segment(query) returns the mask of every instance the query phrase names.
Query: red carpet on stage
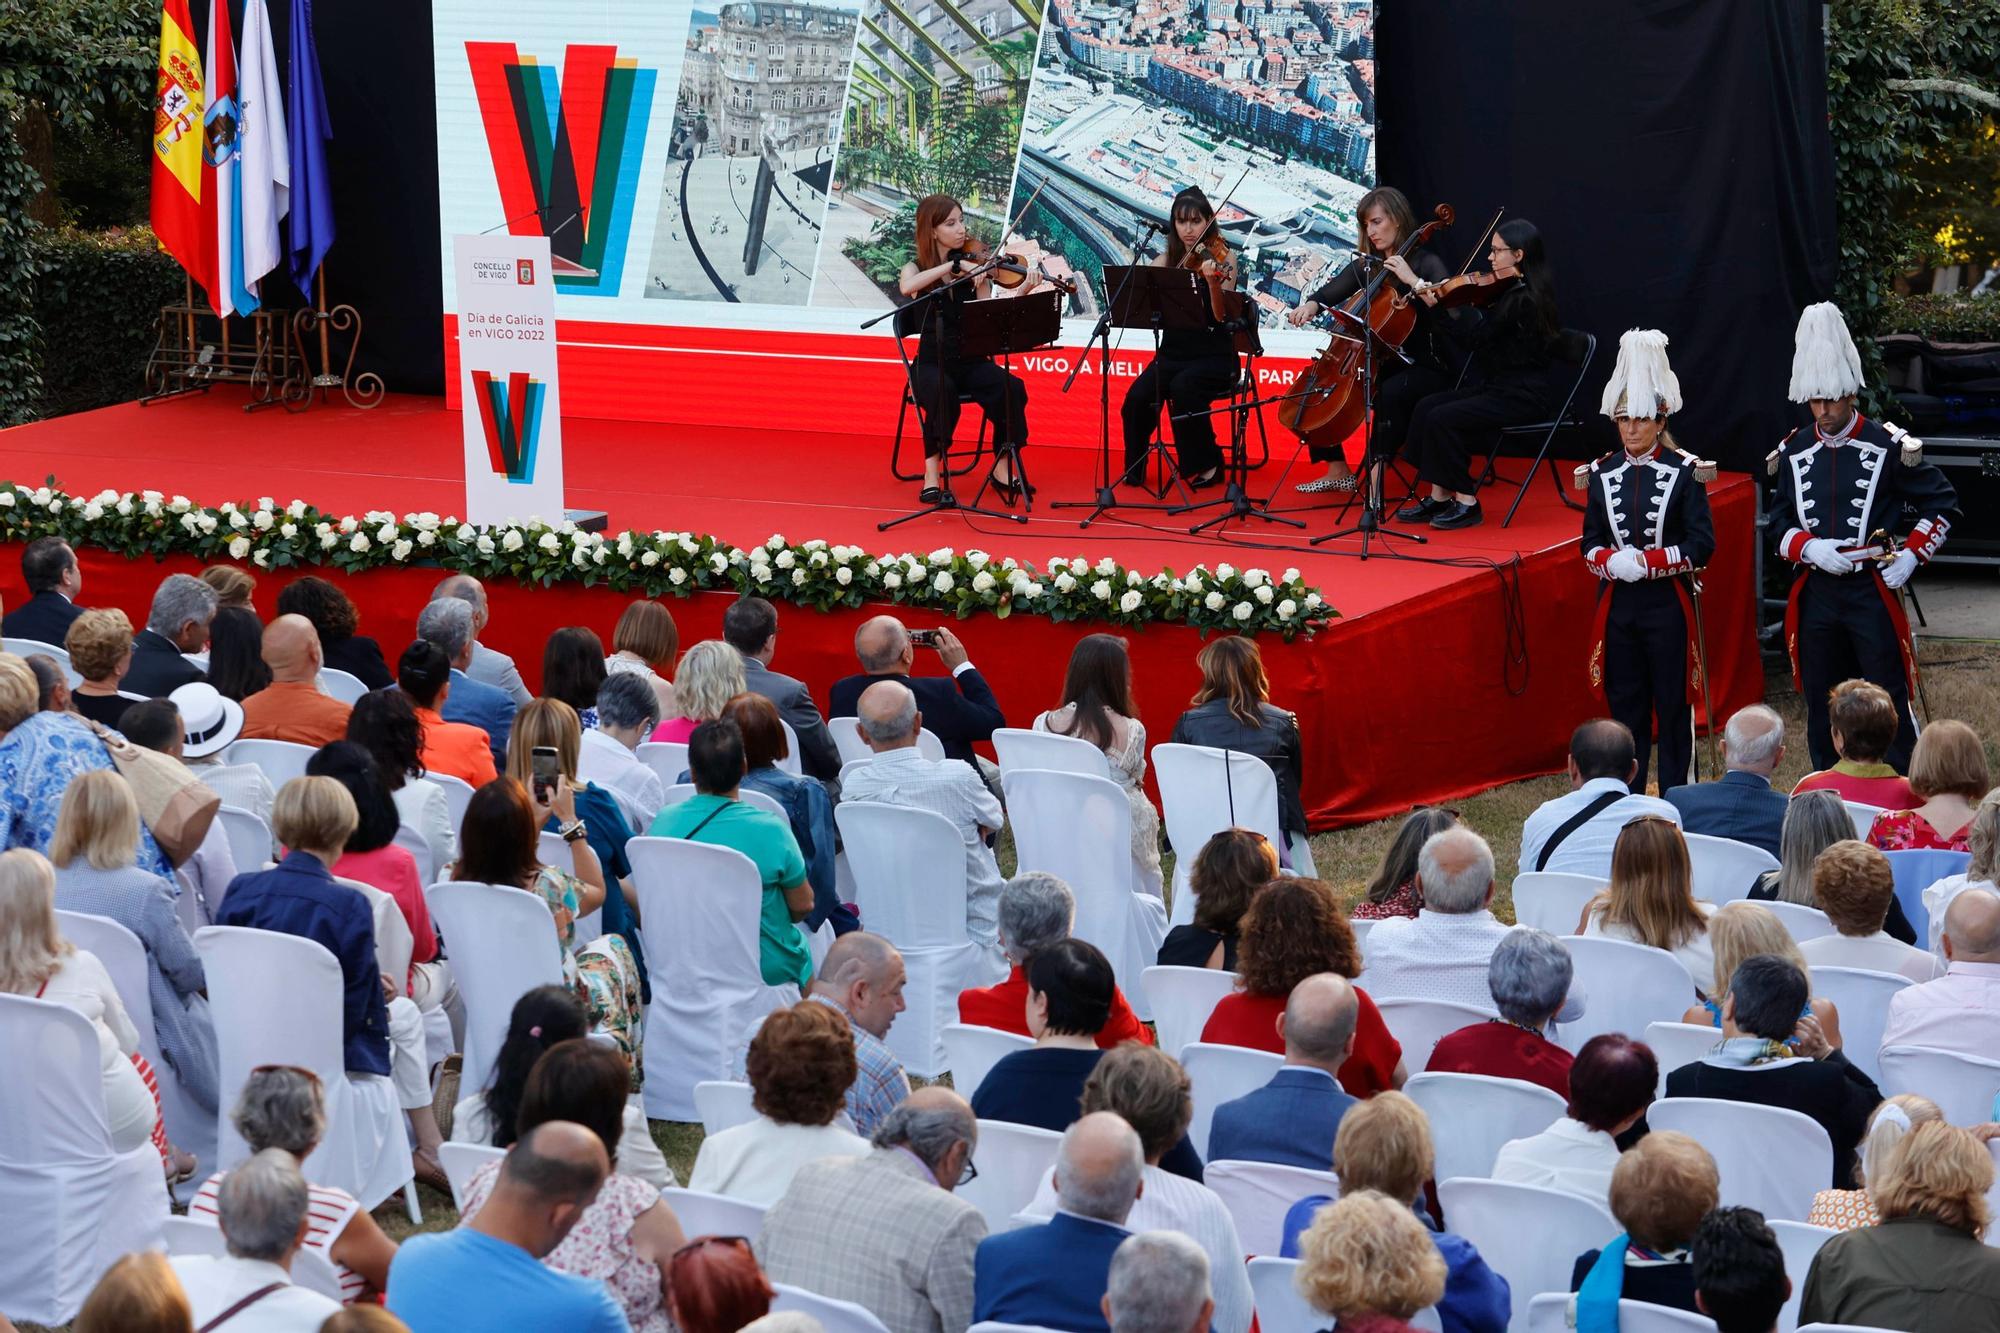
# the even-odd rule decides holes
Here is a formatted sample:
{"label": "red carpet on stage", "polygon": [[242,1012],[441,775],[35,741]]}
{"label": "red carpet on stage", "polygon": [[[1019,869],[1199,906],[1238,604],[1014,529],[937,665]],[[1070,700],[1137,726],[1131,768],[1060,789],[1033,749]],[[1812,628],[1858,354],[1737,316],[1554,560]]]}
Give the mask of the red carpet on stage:
{"label": "red carpet on stage", "polygon": [[[1306,532],[1247,520],[1190,538],[1187,518],[1120,510],[1079,532],[1080,510],[1051,511],[1049,501],[1090,498],[1095,451],[1060,447],[1033,449],[1026,465],[1040,492],[1029,524],[933,515],[878,534],[875,524],[915,505],[915,486],[888,478],[888,439],[854,434],[565,419],[564,452],[570,505],[607,510],[612,528],[691,530],[747,546],[771,535],[856,544],[879,553],[973,548],[1026,560],[1110,556],[1145,573],[1221,564],[1300,570],[1342,616],[1310,639],[1260,638],[1275,703],[1298,712],[1305,742],[1305,802],[1315,828],[1373,819],[1560,767],[1571,726],[1603,710],[1589,689],[1584,668],[1597,584],[1576,555],[1579,515],[1559,504],[1545,474],[1537,479],[1511,528],[1500,527],[1513,485],[1488,491],[1486,524],[1409,547],[1430,562],[1354,558],[1351,538],[1313,549],[1305,540],[1352,520],[1291,490],[1311,473],[1303,461],[1284,481],[1278,509],[1307,522]],[[0,477],[33,486],[49,477],[69,492],[154,489],[206,503],[295,497],[336,513],[372,510],[459,512],[464,502],[460,417],[436,399],[392,396],[374,412],[322,406],[300,415],[242,413],[240,395],[226,389],[207,396],[105,409],[0,432]],[[1761,669],[1753,631],[1754,485],[1735,473],[1710,485],[1719,549],[1704,582],[1714,704],[1720,715],[1762,696]],[[1056,704],[1070,646],[1093,625],[980,615],[955,627],[1015,726]],[[547,633],[561,625],[586,624],[607,640],[628,596],[601,588],[490,586],[493,620],[482,641],[515,656],[533,687]],[[256,602],[268,617],[280,586],[300,572],[318,572],[347,588],[392,664],[440,573],[415,567],[344,576],[330,569],[261,575]],[[1193,660],[1202,636],[1181,625],[1130,630],[1142,719],[1162,742],[1200,681]],[[877,608],[823,613],[783,605],[776,669],[802,678],[822,700],[831,681],[855,671],[851,634]],[[119,605],[139,625],[158,579],[195,561],[131,562],[83,549],[84,605]],[[685,645],[718,634],[726,593],[668,600]],[[1292,437],[1272,433],[1273,460],[1250,479],[1259,497],[1278,487]],[[0,567],[0,593],[11,606],[26,595],[15,559]],[[1518,478],[1526,462],[1502,460],[1502,475]],[[906,624],[926,624],[926,612],[902,609]]]}

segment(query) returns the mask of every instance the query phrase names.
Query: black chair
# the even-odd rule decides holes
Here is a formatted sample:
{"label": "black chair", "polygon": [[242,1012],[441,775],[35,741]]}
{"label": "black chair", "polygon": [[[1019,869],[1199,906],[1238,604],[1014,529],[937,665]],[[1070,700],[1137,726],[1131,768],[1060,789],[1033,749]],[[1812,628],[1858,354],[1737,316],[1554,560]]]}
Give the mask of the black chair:
{"label": "black chair", "polygon": [[[905,472],[900,467],[900,452],[904,437],[907,419],[916,406],[912,389],[906,380],[902,396],[892,451],[891,470],[895,479],[901,481],[920,480],[923,471]],[[986,449],[987,421],[983,411],[977,413],[979,420],[978,432],[971,453],[967,455],[948,449],[945,455],[947,473],[953,477],[964,476],[976,468]],[[964,407],[973,404],[974,399],[962,392],[959,396],[962,418]],[[951,459],[964,456],[967,460],[964,467],[951,467]]]}
{"label": "black chair", "polygon": [[[1561,331],[1562,359],[1565,364],[1575,364],[1576,372],[1557,414],[1551,420],[1505,427],[1499,431],[1500,439],[1541,437],[1531,467],[1519,483],[1516,495],[1503,521],[1503,528],[1510,525],[1534,476],[1546,461],[1557,497],[1564,506],[1580,512],[1585,506],[1571,499],[1565,490],[1555,459],[1548,456],[1555,435],[1561,430],[1580,428],[1587,424],[1587,418],[1575,412],[1576,397],[1589,371],[1597,345],[1595,334],[1584,331],[1566,328]],[[1475,487],[1483,488],[1505,479],[1496,474],[1500,450],[1496,447],[1488,456]]]}

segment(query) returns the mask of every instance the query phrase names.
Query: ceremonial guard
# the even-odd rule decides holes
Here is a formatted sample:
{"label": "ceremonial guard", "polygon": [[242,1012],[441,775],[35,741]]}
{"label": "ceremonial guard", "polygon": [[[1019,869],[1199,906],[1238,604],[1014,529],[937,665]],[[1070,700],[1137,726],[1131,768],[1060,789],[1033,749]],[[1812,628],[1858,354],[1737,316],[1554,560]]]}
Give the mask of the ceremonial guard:
{"label": "ceremonial guard", "polygon": [[1605,583],[1599,594],[1595,636],[1589,666],[1592,685],[1604,695],[1610,714],[1632,731],[1639,763],[1632,790],[1645,790],[1656,719],[1660,791],[1693,781],[1695,702],[1703,690],[1705,665],[1699,650],[1696,574],[1714,553],[1714,533],[1705,487],[1715,468],[1681,451],[1666,430],[1667,417],[1682,406],[1680,389],[1667,357],[1668,338],[1657,330],[1629,330],[1621,339],[1617,363],[1603,394],[1601,411],[1615,421],[1623,447],[1577,469],[1576,481],[1588,490],[1581,548],[1588,568]]}
{"label": "ceremonial guard", "polygon": [[[1815,424],[1793,430],[1766,461],[1776,480],[1772,511],[1778,554],[1798,567],[1787,608],[1785,637],[1796,680],[1806,702],[1809,753],[1815,769],[1828,769],[1836,762],[1828,721],[1829,692],[1841,681],[1860,676],[1888,690],[1902,722],[1885,758],[1900,772],[1907,770],[1917,727],[1910,704],[1918,669],[1900,591],[1919,565],[1937,554],[1957,513],[1955,492],[1938,467],[1923,462],[1921,442],[1895,425],[1867,420],[1855,408],[1861,386],[1861,362],[1838,307],[1828,301],[1806,308],[1797,329],[1789,398],[1808,406]],[[1906,508],[1918,516],[1906,536],[1898,539],[1894,532]]]}

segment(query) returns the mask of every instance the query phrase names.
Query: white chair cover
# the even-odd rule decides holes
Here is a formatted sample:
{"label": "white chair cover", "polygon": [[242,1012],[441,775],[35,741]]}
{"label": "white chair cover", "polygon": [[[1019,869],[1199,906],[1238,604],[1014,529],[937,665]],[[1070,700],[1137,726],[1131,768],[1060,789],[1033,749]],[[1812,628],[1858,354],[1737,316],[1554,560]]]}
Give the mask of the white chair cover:
{"label": "white chair cover", "polygon": [[1797,1333],[1898,1333],[1898,1331],[1876,1326],[1817,1322],[1807,1325],[1801,1325]]}
{"label": "white chair cover", "polygon": [[1060,1331],[1051,1329],[1046,1326],[1007,1323],[996,1321],[979,1321],[970,1326],[968,1333],[1060,1333]]}
{"label": "white chair cover", "polygon": [[1529,1303],[1541,1292],[1567,1292],[1575,1258],[1591,1249],[1600,1248],[1623,1230],[1606,1207],[1591,1200],[1555,1189],[1481,1179],[1455,1178],[1438,1183],[1439,1200],[1453,1232],[1469,1240],[1489,1267],[1507,1279],[1512,1297],[1512,1327],[1529,1327]]}
{"label": "white chair cover", "polygon": [[1517,923],[1543,930],[1559,937],[1576,933],[1585,904],[1608,886],[1608,881],[1599,877],[1570,873],[1527,871],[1516,876],[1512,891]]}
{"label": "white chair cover", "polygon": [[691,1239],[705,1235],[740,1235],[754,1241],[760,1233],[767,1207],[736,1198],[678,1187],[661,1189],[661,1198],[673,1212],[680,1223],[684,1234]]}
{"label": "white chair cover", "polygon": [[408,976],[414,951],[414,938],[400,907],[387,892],[365,882],[335,875],[336,882],[361,895],[369,904],[374,924],[378,971],[403,986]]}
{"label": "white chair cover", "polygon": [[[1618,1302],[1617,1325],[1620,1333],[1714,1333],[1716,1326],[1708,1317],[1687,1311],[1626,1299]],[[1574,1297],[1565,1290],[1535,1295],[1529,1304],[1525,1324],[1526,1333],[1569,1333],[1568,1309]],[[1802,1289],[1803,1278],[1795,1282],[1795,1289]]]}
{"label": "white chair cover", "polygon": [[969,1100],[996,1063],[1008,1054],[1032,1048],[1034,1043],[1031,1038],[1011,1032],[975,1025],[952,1023],[942,1029],[942,1039],[946,1052],[946,1067],[952,1076],[954,1089]]}
{"label": "white chair cover", "polygon": [[1776,1219],[1768,1221],[1783,1253],[1785,1269],[1792,1282],[1791,1294],[1781,1311],[1777,1325],[1778,1333],[1794,1333],[1798,1326],[1799,1310],[1808,1274],[1813,1260],[1825,1242],[1840,1233],[1833,1229],[1785,1219]]}
{"label": "white chair cover", "polygon": [[474,792],[472,786],[464,780],[450,774],[432,771],[426,774],[427,778],[441,789],[446,799],[450,825],[455,835],[462,835],[464,815]]}
{"label": "white chair cover", "polygon": [[442,868],[434,864],[433,854],[429,841],[421,831],[408,825],[399,825],[393,840],[394,845],[409,851],[414,861],[420,885],[434,882]]}
{"label": "white chair cover", "polygon": [[1754,1207],[1767,1219],[1805,1220],[1817,1192],[1827,1188],[1833,1174],[1833,1149],[1827,1130],[1803,1113],[1783,1108],[1715,1099],[1667,1097],[1654,1102],[1646,1115],[1651,1129],[1680,1131],[1701,1143],[1714,1157],[1720,1177],[1720,1204]]}
{"label": "white chair cover", "polygon": [[687,771],[687,744],[679,742],[664,742],[642,741],[635,747],[635,756],[658,775],[663,787],[670,787],[681,783],[681,775]]}
{"label": "white chair cover", "polygon": [[1555,1040],[1574,1053],[1592,1037],[1606,1032],[1641,1033],[1653,1022],[1677,1021],[1699,998],[1691,975],[1685,965],[1666,951],[1608,938],[1570,935],[1561,938],[1573,963],[1573,989],[1585,996],[1585,1012],[1579,1019],[1557,1025]]}
{"label": "white chair cover", "polygon": [[1174,1055],[1198,1040],[1219,1001],[1235,988],[1239,975],[1233,971],[1193,967],[1154,965],[1145,968],[1140,975],[1140,989],[1150,1009],[1160,1049]]}
{"label": "white chair cover", "polygon": [[[165,1242],[168,1255],[175,1257],[190,1256],[225,1257],[228,1253],[226,1239],[218,1223],[205,1217],[171,1216],[165,1220]],[[344,1301],[338,1274],[332,1264],[320,1251],[302,1248],[294,1254],[290,1271],[292,1284],[338,1302]]]}
{"label": "white chair cover", "polygon": [[693,1096],[705,1136],[712,1136],[734,1127],[754,1121],[759,1117],[753,1103],[753,1090],[750,1083],[718,1080],[705,1080],[694,1085]]}
{"label": "white chair cover", "polygon": [[24,657],[40,654],[48,656],[55,660],[63,672],[68,685],[73,689],[84,681],[74,666],[66,648],[36,640],[10,637],[4,640],[5,651]]}
{"label": "white chair cover", "polygon": [[470,1182],[479,1169],[489,1162],[504,1159],[506,1150],[489,1145],[447,1141],[438,1150],[438,1160],[449,1181],[454,1207],[463,1212],[463,1201]]}
{"label": "white chair cover", "polygon": [[1895,896],[1920,941],[1930,941],[1929,908],[1924,904],[1923,891],[1940,879],[1966,873],[1970,863],[1970,853],[1933,849],[1916,849],[1885,852],[1894,876]]}
{"label": "white chair cover", "polygon": [[756,867],[745,855],[729,848],[677,839],[637,836],[626,844],[642,919],[655,923],[647,938],[647,963],[653,991],[644,1029],[645,1107],[648,1117],[686,1122],[697,1118],[692,1088],[703,1080],[728,1078],[732,1056],[751,1024],[776,1008],[798,1001],[796,985],[765,986],[761,973],[759,931],[763,889]]}
{"label": "white chair cover", "polygon": [[956,1188],[957,1195],[981,1208],[991,1233],[1011,1229],[1012,1219],[1032,1202],[1045,1173],[1053,1168],[1062,1135],[1054,1130],[980,1118],[973,1161],[978,1173],[972,1181]]}
{"label": "white chair cover", "polygon": [[1795,943],[1802,944],[1810,940],[1838,934],[1837,929],[1822,910],[1806,905],[1780,900],[1761,901],[1759,905],[1769,909],[1777,916]]}
{"label": "white chair cover", "polygon": [[1410,1077],[1403,1090],[1427,1113],[1435,1151],[1434,1179],[1491,1176],[1499,1148],[1509,1141],[1539,1134],[1566,1114],[1566,1100],[1543,1086],[1515,1079],[1446,1072],[1425,1072]]}
{"label": "white chair cover", "polygon": [[0,1137],[0,1217],[6,1218],[7,1243],[0,1246],[0,1308],[21,1320],[55,1326],[71,1321],[104,1269],[125,1252],[158,1247],[169,1206],[158,1153],[149,1141],[122,1155],[113,1151],[104,1106],[100,1041],[93,1023],[63,1004],[0,993]]}
{"label": "white chair cover", "polygon": [[[738,795],[745,803],[767,812],[789,820],[789,815],[781,804],[769,794],[755,788],[743,787],[738,789]],[[691,799],[699,793],[693,783],[672,783],[664,786],[662,809]],[[646,832],[642,827],[639,832]]]}
{"label": "white chair cover", "polygon": [[1137,883],[1131,856],[1131,804],[1123,789],[1108,777],[1053,770],[1017,769],[1002,778],[1008,813],[1014,832],[1018,869],[1053,873],[1072,889],[1076,904],[1071,934],[1098,947],[1111,962],[1118,983],[1142,1020],[1151,1019],[1150,1005],[1140,984],[1141,973],[1155,962],[1168,925],[1165,903]]}
{"label": "white chair cover", "polygon": [[[1386,1026],[1402,1047],[1405,1066],[1409,1071],[1421,1071],[1427,1066],[1433,1048],[1441,1038],[1464,1027],[1486,1022],[1499,1017],[1496,1010],[1447,1001],[1391,996],[1374,1000]],[[1365,985],[1365,976],[1357,984]]]}
{"label": "white chair cover", "polygon": [[1249,1259],[1248,1268],[1259,1333],[1324,1333],[1330,1317],[1314,1309],[1297,1290],[1295,1279],[1300,1260],[1267,1255]]}
{"label": "white chair cover", "polygon": [[1780,868],[1778,860],[1764,849],[1736,840],[1688,832],[1685,837],[1691,864],[1693,897],[1718,904],[1744,899],[1760,875]]}
{"label": "white chair cover", "polygon": [[1213,747],[1168,743],[1156,744],[1150,755],[1161,799],[1161,816],[1176,856],[1170,925],[1190,924],[1193,919],[1193,896],[1189,879],[1194,858],[1212,835],[1233,826],[1263,833],[1274,848],[1286,845],[1280,827],[1276,777],[1267,764],[1255,756]]}
{"label": "white chair cover", "polygon": [[851,716],[827,718],[827,729],[834,742],[838,758],[843,766],[849,763],[871,758],[873,753],[860,734],[858,718]]}
{"label": "white chair cover", "polygon": [[835,807],[835,818],[856,883],[856,903],[870,931],[890,940],[902,955],[906,967],[905,1012],[898,1015],[884,1041],[909,1072],[927,1078],[939,1076],[949,1064],[942,1033],[956,1019],[958,994],[965,989],[997,983],[1008,974],[1001,953],[972,941],[966,930],[965,844],[955,824],[936,812],[872,802],[843,801]]}
{"label": "white chair cover", "polygon": [[[217,821],[223,826],[233,860],[239,873],[252,873],[265,867],[273,861],[275,840],[266,822],[254,812],[223,804],[218,810]],[[220,901],[209,904],[211,912],[220,908]]]}
{"label": "white chair cover", "polygon": [[781,717],[779,721],[786,744],[785,754],[775,762],[779,770],[796,776],[803,774],[800,744],[796,731],[790,723]]}
{"label": "white chair cover", "polygon": [[1206,1165],[1203,1182],[1220,1197],[1232,1217],[1244,1256],[1277,1255],[1282,1247],[1284,1218],[1289,1210],[1301,1200],[1318,1194],[1337,1199],[1340,1193],[1338,1177],[1331,1173],[1275,1163],[1240,1161],[1216,1161]]}
{"label": "white chair cover", "polygon": [[1722,1033],[1718,1028],[1705,1024],[1691,1024],[1679,1022],[1654,1022],[1646,1027],[1643,1040],[1654,1053],[1658,1068],[1657,1096],[1666,1097],[1666,1079],[1673,1070],[1698,1061],[1711,1052],[1722,1039]]}
{"label": "white chair cover", "polygon": [[1068,772],[1112,779],[1108,757],[1094,745],[1081,738],[1023,728],[1000,728],[993,733],[992,742],[1003,778],[1014,770],[1029,769]]}
{"label": "white chair cover", "polygon": [[351,706],[368,693],[368,688],[362,680],[351,673],[337,668],[322,667],[318,674],[318,684],[325,693],[341,702]]}
{"label": "white chair cover", "polygon": [[544,901],[536,894],[503,886],[466,881],[433,883],[425,892],[433,920],[445,943],[465,1014],[461,1088],[467,1093],[484,1090],[504,1040],[514,1004],[527,991],[543,985],[562,985],[564,978],[554,919]]}
{"label": "white chair cover", "polygon": [[1275,1053],[1230,1045],[1195,1042],[1181,1048],[1178,1057],[1190,1081],[1193,1113],[1188,1133],[1196,1152],[1206,1161],[1215,1108],[1267,1085],[1283,1065],[1283,1058]]}
{"label": "white chair cover", "polygon": [[1889,1003],[1897,992],[1916,984],[1907,977],[1891,973],[1828,966],[1811,969],[1812,993],[1833,1002],[1838,1013],[1843,1044],[1842,1050],[1847,1059],[1879,1084],[1880,1078],[1879,1056]]}
{"label": "white chair cover", "polygon": [[1844,800],[1843,803],[1854,825],[1856,839],[1865,841],[1876,817],[1885,812],[1885,807]]}
{"label": "white chair cover", "polygon": [[1879,1085],[1885,1097],[1905,1092],[1920,1093],[1936,1103],[1949,1123],[1969,1128],[1992,1120],[2000,1091],[2000,1062],[1950,1051],[1915,1046],[1894,1046],[1881,1049]]}
{"label": "white chair cover", "polygon": [[272,1063],[312,1069],[324,1087],[327,1112],[326,1136],[301,1166],[309,1181],[346,1190],[371,1210],[413,1177],[403,1117],[388,1076],[347,1076],[343,1064],[343,980],[338,963],[321,944],[301,937],[241,927],[209,926],[196,933],[193,943],[203,959],[219,1049],[222,1098],[215,1168],[226,1170],[245,1160],[249,1151],[229,1119],[229,1110],[252,1068]]}
{"label": "white chair cover", "polygon": [[316,747],[271,739],[241,739],[230,745],[224,753],[228,764],[251,764],[260,768],[269,780],[274,791],[293,778],[304,776],[307,764]]}
{"label": "white chair cover", "polygon": [[885,1325],[864,1307],[856,1303],[818,1295],[788,1284],[773,1283],[773,1298],[770,1305],[771,1312],[797,1312],[809,1315],[818,1321],[823,1333],[890,1333]]}

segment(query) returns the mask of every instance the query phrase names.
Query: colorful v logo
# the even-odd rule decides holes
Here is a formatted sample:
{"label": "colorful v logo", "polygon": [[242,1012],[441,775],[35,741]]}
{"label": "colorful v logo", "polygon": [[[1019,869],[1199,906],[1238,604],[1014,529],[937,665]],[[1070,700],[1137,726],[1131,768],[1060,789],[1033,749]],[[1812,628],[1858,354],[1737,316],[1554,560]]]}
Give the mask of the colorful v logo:
{"label": "colorful v logo", "polygon": [[504,383],[487,370],[472,370],[473,384],[493,471],[513,483],[528,484],[534,480],[539,433],[546,385],[524,372],[512,372]]}
{"label": "colorful v logo", "polygon": [[465,45],[509,233],[550,238],[553,276],[558,292],[614,297],[618,294],[657,72],[616,56],[616,46],[567,45],[559,86],[554,68],[520,55],[512,42],[472,42]]}

